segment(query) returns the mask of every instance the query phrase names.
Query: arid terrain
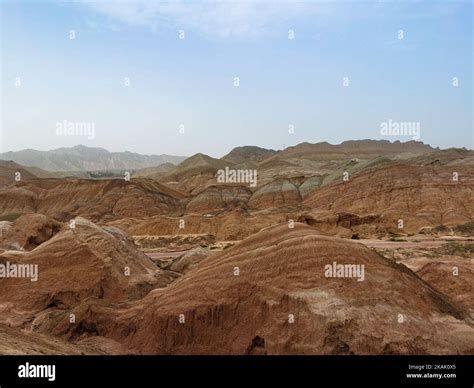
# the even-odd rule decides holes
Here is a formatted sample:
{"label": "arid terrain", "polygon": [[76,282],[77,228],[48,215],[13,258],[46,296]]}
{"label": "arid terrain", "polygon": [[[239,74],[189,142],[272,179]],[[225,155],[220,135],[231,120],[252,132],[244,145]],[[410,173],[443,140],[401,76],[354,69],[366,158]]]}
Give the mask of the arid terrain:
{"label": "arid terrain", "polygon": [[[328,143],[303,143],[277,151],[252,146],[236,147],[219,160],[200,153],[187,158],[166,155],[144,156],[128,153],[113,155],[107,151],[83,146],[40,153],[29,150],[1,155],[0,166],[0,266],[37,269],[37,278],[0,275],[0,354],[9,354],[365,354],[474,354],[474,151],[466,149],[438,149],[419,142],[360,140],[333,145]],[[233,171],[248,180],[220,177],[223,171]]]}

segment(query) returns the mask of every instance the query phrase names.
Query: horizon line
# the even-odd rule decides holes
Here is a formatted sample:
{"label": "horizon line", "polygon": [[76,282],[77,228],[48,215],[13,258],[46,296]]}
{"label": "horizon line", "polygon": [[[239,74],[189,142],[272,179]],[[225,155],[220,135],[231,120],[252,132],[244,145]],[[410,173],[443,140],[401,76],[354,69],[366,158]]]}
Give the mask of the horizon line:
{"label": "horizon line", "polygon": [[[228,154],[236,148],[255,147],[271,151],[275,151],[277,152],[281,151],[304,144],[316,145],[321,144],[326,144],[332,146],[339,146],[351,142],[363,142],[367,141],[376,142],[383,142],[391,144],[398,144],[396,143],[405,144],[416,144],[425,145],[435,150],[463,149],[469,151],[474,151],[466,146],[462,147],[435,147],[428,143],[418,140],[413,139],[404,141],[399,139],[393,141],[386,139],[374,139],[366,138],[364,139],[351,139],[345,140],[339,143],[331,143],[327,141],[312,142],[306,141],[301,142],[278,149],[268,148],[257,145],[251,144],[240,145],[233,147],[221,157],[215,157],[217,160]],[[143,153],[126,149],[122,151],[112,151],[106,148],[99,146],[90,146],[80,143],[73,146],[65,146],[46,150],[31,148],[26,148],[15,150],[11,150],[0,152],[0,155],[11,153],[24,152],[22,151],[50,152],[65,149],[71,149],[81,147],[92,149],[100,149],[110,153],[128,153],[137,154],[143,156],[162,156],[185,157],[190,157],[198,154],[202,154],[213,157],[215,156],[198,151],[190,155],[182,155],[163,153]]]}

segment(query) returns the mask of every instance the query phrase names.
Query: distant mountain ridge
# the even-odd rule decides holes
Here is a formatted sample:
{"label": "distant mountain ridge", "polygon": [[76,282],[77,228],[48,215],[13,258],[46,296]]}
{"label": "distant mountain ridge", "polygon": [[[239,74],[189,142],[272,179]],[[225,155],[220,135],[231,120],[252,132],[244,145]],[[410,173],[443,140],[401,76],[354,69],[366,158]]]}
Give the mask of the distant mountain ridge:
{"label": "distant mountain ridge", "polygon": [[[217,159],[201,153],[196,154],[190,157],[167,155],[144,155],[127,151],[123,152],[110,152],[102,148],[96,148],[80,145],[69,148],[60,148],[48,151],[40,151],[29,149],[12,152],[0,153],[0,160],[13,161],[26,167],[34,167],[55,172],[121,170],[142,170],[139,174],[143,176],[160,175],[170,173],[180,175],[186,171],[202,168],[219,169],[226,165],[232,165],[251,168],[257,165],[274,165],[302,160],[320,162],[349,159],[357,159],[368,160],[381,156],[402,159],[433,153],[436,149],[424,143],[415,141],[402,142],[398,141],[392,142],[384,140],[353,140],[334,145],[326,142],[312,143],[304,142],[278,151],[254,146],[247,146],[235,147],[224,157]],[[156,168],[164,164],[164,168]]]}
{"label": "distant mountain ridge", "polygon": [[[258,146],[242,146],[234,148],[227,154],[219,159],[200,153],[191,156],[175,167],[165,171],[156,169],[139,171],[134,176],[148,177],[164,183],[171,184],[177,189],[186,192],[194,192],[215,182],[215,177],[218,170],[228,167],[235,169],[258,169],[259,184],[271,182],[279,176],[311,176],[331,173],[342,168],[350,169],[355,171],[371,163],[376,163],[386,160],[403,160],[424,155],[430,155],[440,151],[423,142],[413,141],[404,142],[396,141],[392,142],[385,140],[370,140],[366,139],[345,141],[339,144],[331,144],[327,142],[313,143],[304,142],[281,150],[266,149]],[[344,166],[349,162],[357,164],[355,166]]]}
{"label": "distant mountain ridge", "polygon": [[328,160],[340,158],[343,156],[351,158],[364,159],[368,159],[380,156],[395,157],[403,159],[435,151],[430,145],[417,141],[410,141],[404,142],[396,141],[392,142],[385,140],[372,140],[366,139],[364,140],[351,140],[345,141],[339,144],[331,144],[327,142],[314,143],[314,144],[306,142],[294,146],[288,147],[282,151],[278,152],[273,158],[275,160],[305,159],[316,160]]}
{"label": "distant mountain ridge", "polygon": [[228,161],[237,164],[248,162],[259,162],[268,158],[280,152],[272,149],[267,149],[255,146],[240,146],[232,149],[228,154],[221,158],[221,160]]}
{"label": "distant mountain ridge", "polygon": [[120,170],[129,169],[133,170],[151,167],[155,167],[167,163],[171,163],[176,165],[182,162],[187,157],[170,155],[143,155],[127,151],[123,152],[110,152],[103,148],[89,147],[80,145],[69,148],[60,148],[48,151],[39,151],[31,149],[27,149],[19,151],[0,153],[0,160],[11,160],[24,166],[35,167],[50,171],[89,171],[112,170]]}

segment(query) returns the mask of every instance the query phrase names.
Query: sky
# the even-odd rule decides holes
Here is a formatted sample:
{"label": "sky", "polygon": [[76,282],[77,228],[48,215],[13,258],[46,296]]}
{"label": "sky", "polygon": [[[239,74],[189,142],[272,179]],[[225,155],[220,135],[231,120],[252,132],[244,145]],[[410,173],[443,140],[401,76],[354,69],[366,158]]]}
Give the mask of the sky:
{"label": "sky", "polygon": [[[262,1],[156,1],[150,0],[106,1],[1,0],[1,113],[0,152],[30,148],[44,150],[81,144],[116,151],[129,151],[147,154],[191,155],[198,152],[221,158],[235,146],[250,145],[278,149],[304,142],[326,141],[334,144],[353,139],[419,140],[439,148],[458,147],[474,148],[473,109],[473,1]],[[381,128],[388,124],[392,131],[382,133]],[[405,128],[407,132],[397,133],[396,128]]]}

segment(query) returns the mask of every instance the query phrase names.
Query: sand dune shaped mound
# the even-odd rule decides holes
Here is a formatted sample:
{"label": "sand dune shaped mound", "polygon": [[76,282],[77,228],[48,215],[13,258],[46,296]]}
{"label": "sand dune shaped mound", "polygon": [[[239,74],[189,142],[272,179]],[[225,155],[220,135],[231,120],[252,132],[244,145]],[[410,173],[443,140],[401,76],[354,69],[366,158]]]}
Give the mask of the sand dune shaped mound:
{"label": "sand dune shaped mound", "polygon": [[[30,251],[25,252],[13,251],[6,251],[0,254],[0,264],[11,269],[16,268],[19,275],[19,265],[23,265],[24,273],[30,277],[19,278],[8,275],[0,280],[0,305],[3,312],[11,309],[35,312],[51,307],[68,308],[90,297],[112,302],[140,298],[151,289],[155,281],[156,267],[144,254],[140,253],[121,231],[112,227],[102,228],[78,216],[75,220],[75,229],[66,227],[47,241]],[[35,270],[37,275],[34,281]]]}
{"label": "sand dune shaped mound", "polygon": [[[120,311],[88,309],[78,326],[93,325],[99,334],[113,339],[127,346],[131,352],[146,354],[305,354],[468,353],[474,351],[474,328],[466,311],[448,298],[437,292],[407,268],[397,264],[356,242],[317,235],[314,228],[297,223],[293,230],[284,225],[268,228],[244,240],[231,249],[205,258],[192,270],[166,288],[154,290],[131,307]],[[364,280],[359,282],[357,277],[329,278],[326,265],[343,264],[364,265]],[[74,336],[75,327],[63,325],[62,329]]]}

